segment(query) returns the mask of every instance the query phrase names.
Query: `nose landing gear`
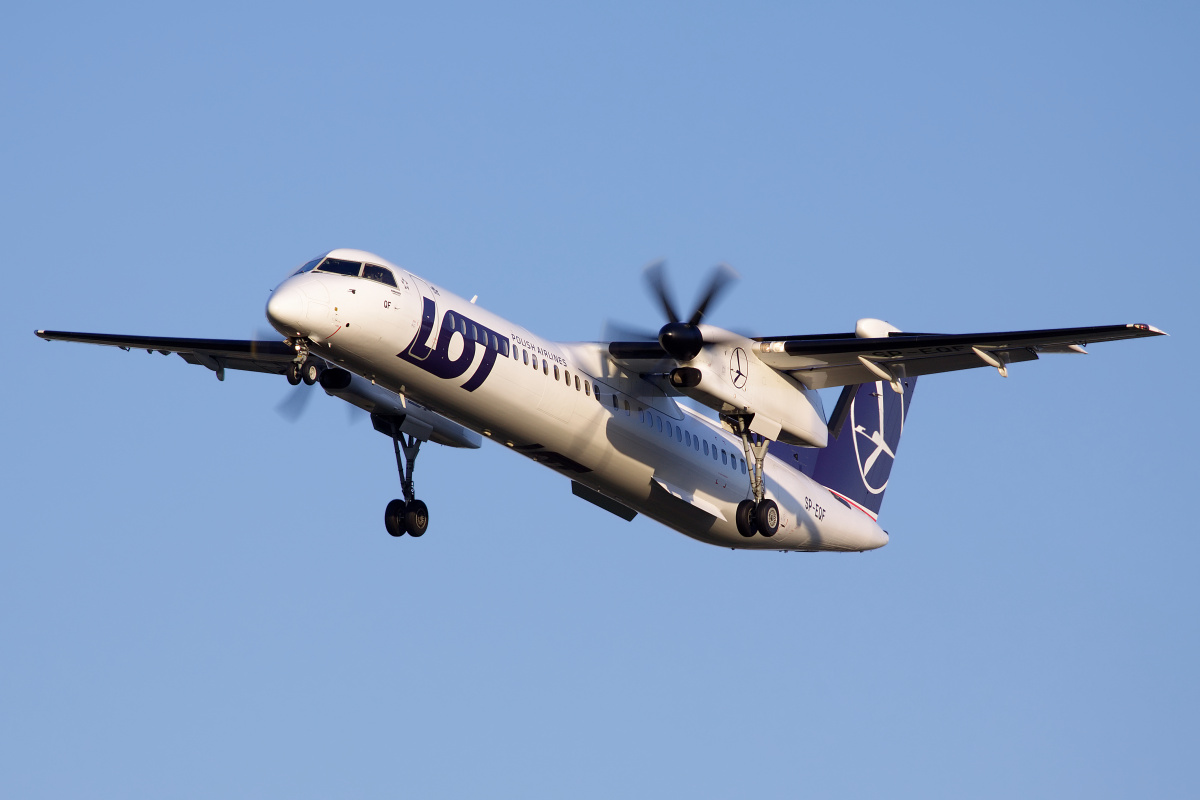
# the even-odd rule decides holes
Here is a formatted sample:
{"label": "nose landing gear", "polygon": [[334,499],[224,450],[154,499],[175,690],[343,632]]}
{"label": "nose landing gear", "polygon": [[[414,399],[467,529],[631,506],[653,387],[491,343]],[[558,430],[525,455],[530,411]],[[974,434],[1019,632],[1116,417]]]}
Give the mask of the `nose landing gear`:
{"label": "nose landing gear", "polygon": [[404,499],[394,499],[389,502],[385,510],[385,528],[392,537],[399,537],[407,533],[414,537],[420,537],[426,532],[429,522],[429,512],[425,503],[415,498],[412,475],[415,461],[422,443],[418,438],[400,433],[396,424],[392,422],[392,436]]}

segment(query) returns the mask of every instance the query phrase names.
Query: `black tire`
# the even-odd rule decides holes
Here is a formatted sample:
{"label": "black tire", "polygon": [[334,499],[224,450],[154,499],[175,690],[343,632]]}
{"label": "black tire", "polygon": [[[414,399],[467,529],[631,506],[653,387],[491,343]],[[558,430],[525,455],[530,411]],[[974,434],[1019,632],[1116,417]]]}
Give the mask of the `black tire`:
{"label": "black tire", "polygon": [[286,375],[289,383],[294,386],[299,384],[302,380],[301,376],[300,367],[298,364],[293,363],[288,366]]}
{"label": "black tire", "polygon": [[301,372],[301,376],[304,383],[309,386],[315,384],[319,379],[321,371],[320,367],[314,363],[308,363],[303,368]]}
{"label": "black tire", "polygon": [[767,537],[771,537],[777,532],[779,525],[779,510],[777,504],[769,499],[764,499],[758,505],[754,513],[755,521],[759,532]]}
{"label": "black tire", "polygon": [[738,531],[743,537],[750,538],[756,533],[754,514],[755,504],[753,500],[747,499],[741,502],[737,507],[735,514],[735,519]]}
{"label": "black tire", "polygon": [[406,507],[404,515],[405,526],[409,534],[414,537],[420,537],[426,532],[429,522],[428,510],[426,504],[419,500],[415,500]]}
{"label": "black tire", "polygon": [[405,520],[406,505],[402,499],[394,499],[388,503],[385,512],[385,526],[388,533],[394,537],[398,537],[402,536],[406,533]]}

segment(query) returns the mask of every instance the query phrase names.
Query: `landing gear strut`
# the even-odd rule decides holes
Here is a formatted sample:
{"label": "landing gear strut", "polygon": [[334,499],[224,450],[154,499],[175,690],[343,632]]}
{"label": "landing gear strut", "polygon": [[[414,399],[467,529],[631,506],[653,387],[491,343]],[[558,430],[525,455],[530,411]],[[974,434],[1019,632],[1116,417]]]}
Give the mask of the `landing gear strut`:
{"label": "landing gear strut", "polygon": [[385,527],[391,536],[398,537],[407,533],[414,537],[419,537],[427,531],[429,521],[428,508],[422,501],[415,499],[413,475],[414,464],[422,442],[415,437],[401,434],[394,422],[392,428],[392,436],[404,499],[394,499],[388,503],[385,512]]}
{"label": "landing gear strut", "polygon": [[752,415],[740,414],[726,417],[736,434],[741,437],[748,469],[753,500],[747,499],[739,503],[735,516],[738,531],[745,537],[749,538],[760,532],[765,537],[773,537],[779,526],[779,508],[773,500],[765,498],[764,462],[770,440],[749,432],[749,425]]}

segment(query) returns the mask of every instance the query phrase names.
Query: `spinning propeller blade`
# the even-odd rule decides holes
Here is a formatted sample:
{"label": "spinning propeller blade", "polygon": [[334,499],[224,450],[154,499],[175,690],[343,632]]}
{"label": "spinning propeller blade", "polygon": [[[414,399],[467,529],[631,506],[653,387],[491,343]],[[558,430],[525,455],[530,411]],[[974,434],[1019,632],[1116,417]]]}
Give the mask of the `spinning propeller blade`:
{"label": "spinning propeller blade", "polygon": [[276,407],[276,411],[288,422],[295,423],[303,416],[314,394],[312,387],[302,384],[292,388],[288,396],[283,399]]}

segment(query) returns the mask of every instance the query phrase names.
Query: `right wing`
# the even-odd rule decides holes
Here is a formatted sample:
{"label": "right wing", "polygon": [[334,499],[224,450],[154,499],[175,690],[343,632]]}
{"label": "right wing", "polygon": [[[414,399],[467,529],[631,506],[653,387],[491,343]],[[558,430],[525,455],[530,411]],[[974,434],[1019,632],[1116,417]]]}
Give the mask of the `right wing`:
{"label": "right wing", "polygon": [[1004,368],[1007,364],[1037,359],[1039,353],[1084,353],[1083,344],[1164,335],[1162,331],[1144,324],[972,334],[926,334],[898,332],[879,338],[858,338],[850,334],[832,337],[828,335],[762,338],[755,340],[755,354],[768,366],[791,375],[809,388],[816,389],[872,382],[881,379],[897,379],[984,366]]}

